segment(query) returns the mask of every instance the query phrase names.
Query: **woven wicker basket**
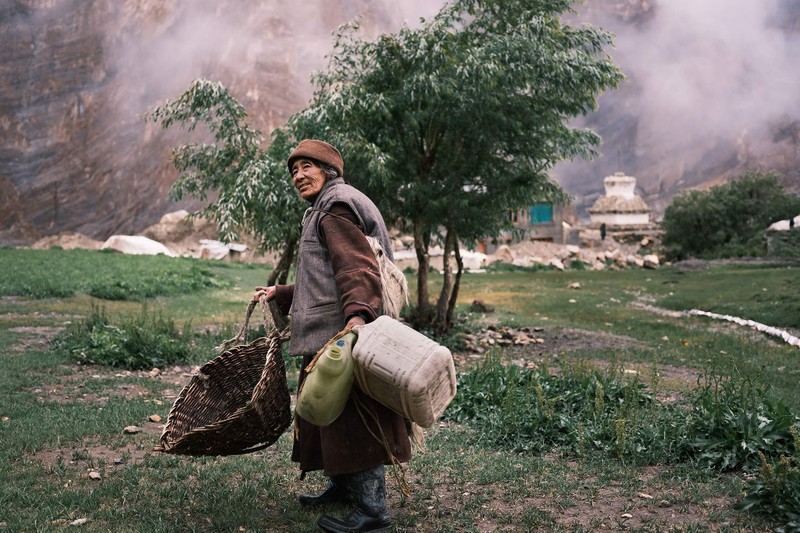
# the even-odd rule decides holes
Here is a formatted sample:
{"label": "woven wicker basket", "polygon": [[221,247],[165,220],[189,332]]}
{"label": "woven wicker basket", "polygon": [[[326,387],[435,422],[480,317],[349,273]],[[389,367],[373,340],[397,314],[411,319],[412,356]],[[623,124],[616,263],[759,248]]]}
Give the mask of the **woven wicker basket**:
{"label": "woven wicker basket", "polygon": [[[276,327],[266,336],[246,344],[247,328],[255,303],[249,305],[244,325],[239,333],[232,341],[240,343],[204,365],[182,391],[170,410],[159,444],[153,450],[166,453],[198,456],[205,455],[232,455],[254,452],[273,444],[292,423],[290,396],[286,380],[286,372],[280,345],[289,338],[289,327],[284,327],[280,330]],[[279,315],[273,305],[272,314],[277,323]]]}

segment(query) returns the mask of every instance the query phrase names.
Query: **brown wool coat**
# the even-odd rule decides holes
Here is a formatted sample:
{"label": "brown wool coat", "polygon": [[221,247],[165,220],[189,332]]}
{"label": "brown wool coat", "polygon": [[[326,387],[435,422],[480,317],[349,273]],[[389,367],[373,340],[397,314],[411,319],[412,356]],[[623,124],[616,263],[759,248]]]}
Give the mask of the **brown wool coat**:
{"label": "brown wool coat", "polygon": [[[381,464],[391,464],[391,459],[387,453],[386,445],[398,462],[407,462],[411,456],[411,448],[406,420],[359,391],[356,384],[342,414],[331,425],[321,428],[313,425],[299,417],[295,418],[295,439],[293,445],[292,460],[298,463],[303,472],[321,470],[328,476],[347,474],[371,469]],[[345,317],[360,313],[368,322],[375,319],[380,311],[381,294],[378,266],[370,247],[357,225],[355,216],[348,206],[336,203],[331,210],[332,216],[325,216],[321,221],[322,237],[328,249]],[[288,312],[295,286],[277,286],[277,302],[282,311]],[[300,376],[300,385],[305,379],[305,368],[316,354],[304,354]]]}

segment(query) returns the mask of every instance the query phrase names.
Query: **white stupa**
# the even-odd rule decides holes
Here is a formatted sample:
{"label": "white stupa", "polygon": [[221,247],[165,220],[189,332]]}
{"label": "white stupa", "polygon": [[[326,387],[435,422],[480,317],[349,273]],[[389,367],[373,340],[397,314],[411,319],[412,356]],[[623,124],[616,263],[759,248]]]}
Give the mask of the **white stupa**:
{"label": "white stupa", "polygon": [[599,197],[592,207],[587,210],[591,216],[590,228],[599,228],[604,224],[607,231],[632,231],[652,229],[654,225],[650,222],[651,210],[640,196],[635,194],[636,178],[626,175],[622,172],[618,172],[613,175],[604,178],[605,195]]}

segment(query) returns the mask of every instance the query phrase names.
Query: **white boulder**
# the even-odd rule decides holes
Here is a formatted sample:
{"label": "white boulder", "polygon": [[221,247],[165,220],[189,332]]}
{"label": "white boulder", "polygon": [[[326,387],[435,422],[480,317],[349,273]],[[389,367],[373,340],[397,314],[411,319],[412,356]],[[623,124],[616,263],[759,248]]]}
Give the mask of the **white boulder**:
{"label": "white boulder", "polygon": [[659,259],[657,255],[653,254],[649,254],[642,257],[643,263],[645,268],[649,268],[653,269],[659,267]]}
{"label": "white boulder", "polygon": [[123,235],[113,235],[104,242],[101,249],[111,249],[121,253],[135,255],[156,255],[161,254],[172,257],[176,256],[168,248],[161,243],[143,236]]}
{"label": "white boulder", "polygon": [[513,264],[515,256],[514,252],[509,246],[505,245],[500,245],[494,253],[496,260],[501,262]]}

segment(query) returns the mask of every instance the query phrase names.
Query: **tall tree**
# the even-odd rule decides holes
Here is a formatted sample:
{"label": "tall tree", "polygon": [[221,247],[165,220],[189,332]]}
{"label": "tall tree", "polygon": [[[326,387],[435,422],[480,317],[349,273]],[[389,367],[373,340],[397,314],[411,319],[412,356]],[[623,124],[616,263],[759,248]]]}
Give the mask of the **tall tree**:
{"label": "tall tree", "polygon": [[764,232],[771,223],[796,216],[800,211],[800,196],[786,192],[775,173],[745,173],[734,181],[713,187],[708,190],[689,190],[677,195],[666,209],[661,227],[664,231],[663,243],[669,259],[678,260],[692,257],[705,259],[750,256],[762,256],[766,254]]}
{"label": "tall tree", "polygon": [[167,128],[174,125],[193,131],[201,124],[213,138],[213,142],[198,142],[181,145],[172,151],[172,162],[180,173],[169,194],[175,200],[190,197],[206,200],[211,192],[215,198],[198,213],[217,223],[222,239],[227,242],[237,239],[241,230],[259,237],[261,250],[280,251],[280,258],[267,283],[285,282],[294,259],[303,209],[302,202],[290,185],[285,160],[296,139],[286,127],[274,131],[268,150],[261,149],[262,134],[248,124],[245,109],[222,84],[199,78],[179,97],[152,108],[145,118]]}
{"label": "tall tree", "polygon": [[[536,202],[564,200],[565,193],[546,174],[558,162],[566,158],[591,157],[600,138],[591,131],[570,127],[570,119],[594,109],[600,92],[616,86],[624,77],[602,49],[611,44],[611,35],[588,24],[573,28],[560,20],[573,2],[565,0],[455,0],[418,29],[405,28],[372,41],[359,38],[357,24],[343,25],[336,37],[329,68],[317,76],[313,104],[296,116],[342,149],[347,163],[347,178],[374,198],[389,221],[402,221],[413,233],[418,261],[417,308],[418,326],[434,321],[441,332],[449,328],[463,266],[458,253],[459,242],[469,243],[495,235],[510,222],[508,213]],[[434,316],[428,288],[429,246],[433,241],[444,244],[445,278]],[[452,277],[449,266],[453,255],[458,266]]]}
{"label": "tall tree", "polygon": [[[309,107],[291,117],[287,125],[274,133],[268,151],[259,149],[260,134],[246,123],[244,111],[222,86],[199,79],[182,97],[150,111],[149,117],[167,127],[175,122],[191,129],[204,122],[214,135],[215,144],[181,145],[172,159],[182,173],[173,190],[174,198],[191,195],[203,198],[208,190],[217,191],[217,198],[203,211],[219,224],[224,238],[233,237],[239,226],[262,237],[265,249],[283,249],[283,273],[270,279],[284,279],[296,247],[302,205],[286,182],[284,160],[293,143],[306,136],[327,139],[340,147],[346,160],[346,177],[374,198],[389,222],[401,223],[413,233],[418,261],[417,312],[418,326],[434,322],[442,333],[450,327],[463,268],[458,246],[493,236],[510,224],[509,213],[539,201],[563,201],[566,195],[546,174],[556,163],[566,158],[591,157],[599,139],[593,132],[570,127],[569,119],[594,109],[600,91],[616,86],[624,76],[602,50],[612,42],[609,34],[591,26],[570,27],[560,20],[570,9],[570,0],[455,0],[418,29],[405,28],[370,41],[359,38],[357,24],[344,25],[337,34],[328,69],[315,77],[316,93]],[[436,241],[444,246],[445,279],[433,313],[428,286],[429,246]],[[450,267],[453,257],[457,263],[454,277]]]}

